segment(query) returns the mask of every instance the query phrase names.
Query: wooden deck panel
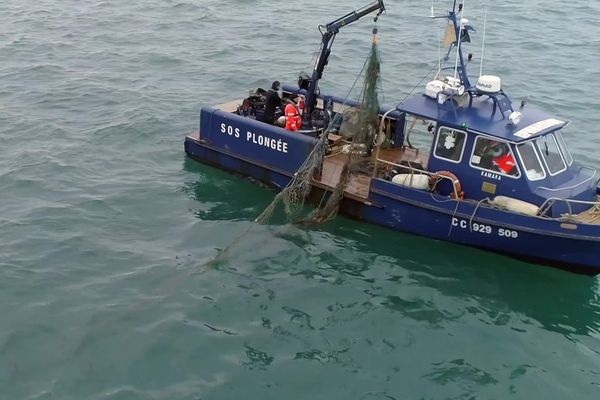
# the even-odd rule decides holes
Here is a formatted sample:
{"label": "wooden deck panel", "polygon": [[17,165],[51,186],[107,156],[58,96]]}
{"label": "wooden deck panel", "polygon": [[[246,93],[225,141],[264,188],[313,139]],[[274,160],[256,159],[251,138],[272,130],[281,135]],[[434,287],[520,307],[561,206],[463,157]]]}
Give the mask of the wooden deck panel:
{"label": "wooden deck panel", "polygon": [[[339,182],[342,171],[348,159],[348,154],[339,153],[339,154],[325,156],[321,177],[317,182],[331,189],[335,188]],[[404,148],[402,149],[382,149],[379,153],[379,158],[389,162],[398,163],[401,161],[420,162],[425,168],[427,155],[414,149]],[[371,171],[368,167],[365,174],[355,174],[352,178],[345,191],[349,195],[367,199],[371,176],[367,171]],[[370,164],[373,165],[375,161],[375,155],[361,159],[366,165]],[[377,168],[386,168],[381,163]]]}
{"label": "wooden deck panel", "polygon": [[420,163],[426,171],[427,167],[429,157],[428,153],[421,151],[418,149],[413,149],[406,147],[399,149],[381,149],[379,152],[379,158],[389,162],[395,163],[399,163],[401,161],[407,161],[413,163]]}
{"label": "wooden deck panel", "polygon": [[[327,157],[324,162],[321,177],[317,182],[332,190],[338,185],[345,163],[346,164],[348,156],[347,154],[338,154],[334,156]],[[355,175],[351,177],[350,181],[345,190],[346,194],[366,199],[368,196],[368,191],[371,177],[366,175]]]}

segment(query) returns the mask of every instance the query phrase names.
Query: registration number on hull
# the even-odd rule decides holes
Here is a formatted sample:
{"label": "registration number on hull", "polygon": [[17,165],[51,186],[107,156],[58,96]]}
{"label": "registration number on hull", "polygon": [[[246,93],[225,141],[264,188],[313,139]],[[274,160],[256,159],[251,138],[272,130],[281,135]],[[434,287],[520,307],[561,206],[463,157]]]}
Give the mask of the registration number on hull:
{"label": "registration number on hull", "polygon": [[509,229],[501,228],[495,228],[490,225],[474,222],[471,223],[467,220],[454,217],[452,219],[452,226],[462,229],[468,229],[473,232],[485,235],[489,235],[496,234],[497,236],[514,239],[518,238],[519,235],[517,231]]}

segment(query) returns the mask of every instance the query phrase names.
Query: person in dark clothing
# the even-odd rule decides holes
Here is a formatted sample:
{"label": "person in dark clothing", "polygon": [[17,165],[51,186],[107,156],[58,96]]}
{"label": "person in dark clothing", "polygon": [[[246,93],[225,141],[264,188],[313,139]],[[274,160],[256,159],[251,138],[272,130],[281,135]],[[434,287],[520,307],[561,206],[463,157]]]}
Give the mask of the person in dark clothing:
{"label": "person in dark clothing", "polygon": [[266,97],[264,112],[263,121],[270,124],[274,124],[275,120],[275,115],[277,107],[282,108],[282,101],[279,96],[278,92],[280,88],[280,82],[275,80],[272,84],[271,89],[267,92]]}

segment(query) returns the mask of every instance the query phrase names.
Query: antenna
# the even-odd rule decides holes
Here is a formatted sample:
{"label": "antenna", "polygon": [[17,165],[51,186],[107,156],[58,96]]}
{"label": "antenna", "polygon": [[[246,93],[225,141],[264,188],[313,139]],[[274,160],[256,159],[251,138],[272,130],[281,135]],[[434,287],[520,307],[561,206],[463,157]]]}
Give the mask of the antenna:
{"label": "antenna", "polygon": [[431,1],[430,18],[435,18],[434,9],[434,2],[433,0]]}
{"label": "antenna", "polygon": [[479,74],[480,78],[482,76],[482,72],[484,55],[485,38],[486,34],[486,30],[487,12],[487,5],[484,9],[484,24],[483,29],[482,48],[481,52],[480,69]]}
{"label": "antenna", "polygon": [[437,34],[438,38],[438,71],[436,75],[436,79],[440,79],[442,75],[441,71],[442,71],[441,52],[441,48],[442,42],[441,44],[442,39],[440,34],[440,30],[439,29]]}
{"label": "antenna", "polygon": [[[464,0],[461,8],[459,5],[459,9],[461,13],[460,18],[460,22],[459,29],[457,35],[457,43],[458,41],[457,48],[455,66],[454,72],[454,76],[455,80],[457,77],[458,65],[459,61],[460,49],[462,40],[461,39],[462,35],[464,8],[465,8],[466,0]],[[463,69],[463,75],[464,73],[464,67]]]}

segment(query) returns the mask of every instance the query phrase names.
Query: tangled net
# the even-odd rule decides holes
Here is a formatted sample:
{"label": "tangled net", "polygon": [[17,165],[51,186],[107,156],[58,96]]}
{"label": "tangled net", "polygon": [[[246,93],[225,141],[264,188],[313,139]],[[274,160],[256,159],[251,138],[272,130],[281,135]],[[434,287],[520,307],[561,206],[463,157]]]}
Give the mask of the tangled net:
{"label": "tangled net", "polygon": [[295,219],[299,213],[299,211],[303,206],[312,188],[311,182],[313,177],[315,176],[322,166],[323,159],[327,148],[327,134],[325,131],[320,137],[312,151],[286,187],[276,195],[272,202],[267,207],[254,221],[260,224],[268,224],[279,204],[283,203],[286,216],[290,220]]}
{"label": "tangled net", "polygon": [[336,216],[345,192],[358,165],[365,154],[370,154],[372,149],[375,135],[379,126],[379,105],[377,93],[380,79],[380,60],[377,47],[376,30],[374,30],[371,51],[366,63],[366,69],[361,97],[361,106],[357,125],[358,129],[352,138],[352,143],[342,170],[338,183],[324,205],[317,208],[302,222],[306,224],[319,224],[328,221]]}
{"label": "tangled net", "polygon": [[[379,126],[379,105],[377,95],[380,76],[380,60],[377,47],[376,32],[374,28],[371,51],[362,70],[365,71],[364,82],[361,93],[361,103],[357,127],[337,184],[325,202],[326,192],[319,206],[306,217],[302,219],[298,219],[301,210],[312,189],[313,177],[318,176],[321,170],[328,145],[328,134],[332,124],[321,134],[312,151],[287,185],[275,197],[262,213],[255,219],[256,223],[264,225],[269,223],[278,207],[282,203],[288,221],[307,225],[320,224],[329,220],[336,216],[345,191],[349,184],[356,169],[364,155],[371,153],[375,135]],[[214,265],[224,259],[229,250],[252,230],[252,224],[246,230],[216,256],[209,264]],[[340,112],[336,117],[342,117]]]}

